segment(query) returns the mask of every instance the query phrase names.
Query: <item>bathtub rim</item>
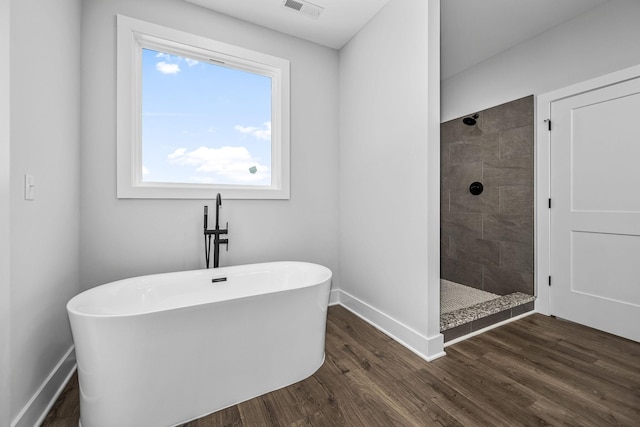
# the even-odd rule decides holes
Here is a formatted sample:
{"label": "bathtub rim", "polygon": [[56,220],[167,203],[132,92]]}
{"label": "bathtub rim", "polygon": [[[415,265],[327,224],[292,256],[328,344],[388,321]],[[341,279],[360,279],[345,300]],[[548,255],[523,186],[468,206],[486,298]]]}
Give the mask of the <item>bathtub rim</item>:
{"label": "bathtub rim", "polygon": [[[222,303],[229,300],[240,300],[266,294],[276,294],[284,292],[289,292],[304,288],[322,285],[327,282],[331,282],[333,275],[332,270],[321,264],[303,261],[274,261],[270,262],[265,262],[222,267],[218,269],[198,269],[134,276],[105,283],[85,290],[72,297],[66,304],[66,309],[69,316],[73,316],[81,318],[124,318],[157,314],[157,313],[185,309],[211,304]],[[178,305],[167,308],[149,310],[145,311],[124,313],[92,313],[85,311],[78,310],[77,306],[83,297],[88,298],[88,293],[102,292],[97,288],[122,285],[123,282],[133,281],[137,279],[146,279],[166,275],[192,274],[208,272],[219,272],[220,270],[241,269],[244,267],[256,267],[272,265],[284,265],[289,264],[311,266],[318,269],[323,273],[320,280],[306,285],[240,296],[226,300],[214,301],[200,301],[196,303],[185,305]]]}

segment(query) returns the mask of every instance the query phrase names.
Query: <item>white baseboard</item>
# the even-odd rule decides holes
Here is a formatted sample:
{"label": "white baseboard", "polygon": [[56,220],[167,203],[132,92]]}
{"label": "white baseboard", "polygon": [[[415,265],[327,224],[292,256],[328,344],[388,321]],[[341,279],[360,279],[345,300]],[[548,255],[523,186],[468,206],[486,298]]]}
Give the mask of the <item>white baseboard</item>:
{"label": "white baseboard", "polygon": [[341,291],[337,289],[332,289],[330,292],[329,302],[329,306],[335,305],[339,305],[340,303],[340,293]]}
{"label": "white baseboard", "polygon": [[11,427],[29,427],[40,426],[53,405],[76,369],[76,362],[73,344],[45,380],[29,401],[11,423]]}
{"label": "white baseboard", "polygon": [[426,337],[413,329],[344,291],[338,289],[331,291],[330,300],[330,305],[335,305],[339,304],[356,315],[361,318],[425,360],[430,361],[434,360],[445,355],[444,349],[444,337],[440,333],[432,337]]}

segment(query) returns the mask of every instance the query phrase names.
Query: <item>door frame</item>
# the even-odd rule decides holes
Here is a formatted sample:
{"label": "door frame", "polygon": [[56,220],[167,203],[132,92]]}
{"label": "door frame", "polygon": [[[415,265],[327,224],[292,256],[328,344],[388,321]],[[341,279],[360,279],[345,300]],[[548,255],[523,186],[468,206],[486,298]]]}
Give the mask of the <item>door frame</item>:
{"label": "door frame", "polygon": [[637,65],[543,94],[536,96],[535,135],[536,146],[535,151],[535,283],[536,292],[535,311],[550,316],[550,293],[549,286],[551,246],[550,239],[550,213],[549,204],[551,180],[550,181],[551,163],[550,152],[551,134],[548,129],[547,119],[551,118],[551,104],[562,99],[640,77],[640,65]]}

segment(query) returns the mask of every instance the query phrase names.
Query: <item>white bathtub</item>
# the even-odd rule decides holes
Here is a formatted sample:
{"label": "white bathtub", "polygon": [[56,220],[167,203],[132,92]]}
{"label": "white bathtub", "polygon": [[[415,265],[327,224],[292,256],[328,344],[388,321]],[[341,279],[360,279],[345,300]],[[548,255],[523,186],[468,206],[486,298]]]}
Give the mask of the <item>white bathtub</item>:
{"label": "white bathtub", "polygon": [[[71,299],[67,305],[75,346],[79,374],[81,423],[82,427],[169,426],[180,424],[299,381],[313,374],[323,364],[326,317],[332,272],[323,266],[299,262],[268,263],[145,276],[113,282],[86,291]],[[212,283],[212,279],[226,277],[228,281]]]}

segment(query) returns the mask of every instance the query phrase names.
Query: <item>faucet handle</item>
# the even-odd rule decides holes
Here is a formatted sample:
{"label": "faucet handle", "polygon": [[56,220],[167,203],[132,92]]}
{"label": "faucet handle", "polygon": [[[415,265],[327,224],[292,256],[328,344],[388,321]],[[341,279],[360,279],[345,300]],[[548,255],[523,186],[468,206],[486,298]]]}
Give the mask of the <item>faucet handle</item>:
{"label": "faucet handle", "polygon": [[[222,238],[221,243],[225,244],[226,252],[228,252],[229,248],[229,239],[227,238],[228,239],[223,239]],[[226,222],[225,231],[226,234],[228,234],[229,226],[228,227],[228,222]]]}
{"label": "faucet handle", "polygon": [[228,252],[228,249],[229,243],[228,239],[219,239],[219,243],[220,245],[224,244],[226,248],[226,252]]}

